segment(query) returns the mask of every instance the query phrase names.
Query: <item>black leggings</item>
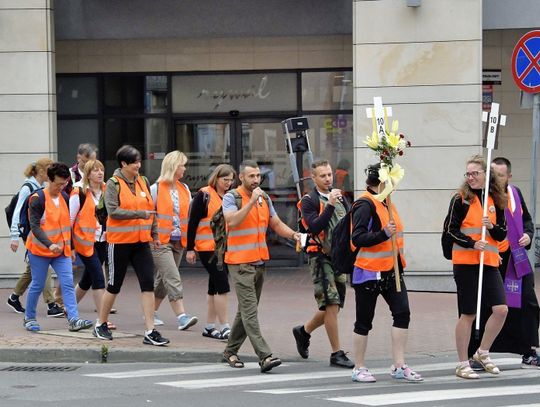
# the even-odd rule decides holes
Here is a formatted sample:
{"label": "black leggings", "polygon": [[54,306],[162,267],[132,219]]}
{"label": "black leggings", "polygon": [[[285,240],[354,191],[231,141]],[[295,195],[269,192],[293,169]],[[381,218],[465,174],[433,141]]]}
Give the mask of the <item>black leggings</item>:
{"label": "black leggings", "polygon": [[105,288],[105,282],[102,265],[106,261],[108,265],[107,256],[107,249],[108,245],[107,242],[94,242],[94,252],[92,256],[86,257],[80,254],[78,254],[84,266],[84,271],[78,284],[79,288],[85,291],[89,290],[91,286],[93,290]]}
{"label": "black leggings", "polygon": [[404,281],[401,279],[401,292],[396,292],[394,272],[381,273],[381,280],[375,280],[369,281],[353,286],[355,291],[356,309],[356,320],[354,326],[354,333],[366,336],[372,328],[372,323],[378,296],[382,295],[389,307],[392,314],[394,327],[404,329],[408,329],[410,318],[410,313],[407,290]]}
{"label": "black leggings", "polygon": [[208,289],[208,295],[224,294],[230,292],[230,287],[228,279],[228,272],[226,264],[223,264],[223,268],[221,271],[217,266],[217,258],[212,259],[214,252],[202,251],[198,252],[201,262],[209,274]]}
{"label": "black leggings", "polygon": [[110,243],[108,251],[109,265],[109,278],[107,291],[113,294],[119,293],[126,274],[128,265],[131,264],[137,276],[140,286],[141,292],[154,292],[154,264],[150,248],[147,242],[140,242],[138,243],[114,244]]}

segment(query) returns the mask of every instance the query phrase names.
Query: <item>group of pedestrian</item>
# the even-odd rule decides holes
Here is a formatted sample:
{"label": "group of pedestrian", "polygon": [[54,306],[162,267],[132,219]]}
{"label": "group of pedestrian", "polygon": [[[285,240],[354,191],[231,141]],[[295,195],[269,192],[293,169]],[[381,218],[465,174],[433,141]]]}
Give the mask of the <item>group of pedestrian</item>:
{"label": "group of pedestrian", "polygon": [[[48,315],[55,316],[55,307],[67,315],[69,329],[75,331],[91,327],[92,321],[78,318],[77,303],[91,287],[98,315],[92,334],[100,339],[113,340],[110,313],[122,286],[128,266],[132,266],[139,281],[145,325],[143,344],[159,345],[170,343],[154,327],[163,323],[156,312],[166,296],[177,319],[178,329],[185,330],[198,322],[198,318],[186,313],[179,264],[185,251],[187,263],[194,264],[198,257],[208,273],[207,318],[202,333],[204,337],[228,341],[222,357],[233,368],[245,367],[237,352],[248,337],[257,355],[261,372],[267,372],[281,364],[262,335],[258,318],[258,304],[261,296],[269,253],[266,237],[268,227],[284,238],[300,243],[301,235],[280,220],[268,195],[260,188],[261,171],[256,161],[246,160],[239,166],[238,187],[233,188],[237,174],[229,164],[219,164],[210,175],[207,184],[192,197],[187,185],[181,182],[186,169],[187,157],[180,151],[169,152],[164,158],[159,178],[153,185],[139,173],[142,157],[137,149],[126,144],[117,151],[118,168],[105,184],[103,163],[96,159],[96,149],[83,144],[78,150],[78,162],[70,170],[63,164],[44,159],[30,165],[25,172],[27,179],[20,191],[11,230],[13,252],[18,248],[19,215],[25,201],[29,199],[30,233],[26,242],[29,265],[7,302],[15,311],[25,313],[24,324],[29,331],[40,330],[36,317],[37,298],[42,291],[49,308]],[[404,253],[404,225],[395,206],[377,198],[384,186],[379,179],[380,163],[366,167],[366,191],[351,205],[340,188],[334,188],[334,174],[328,160],[313,162],[310,175],[315,187],[298,202],[303,226],[308,233],[306,249],[317,308],[312,318],[292,330],[299,356],[309,358],[310,339],[316,329],[324,325],[330,345],[330,365],[352,369],[352,381],[376,382],[364,360],[379,294],[386,301],[393,317],[391,332],[393,364],[389,372],[393,378],[413,382],[423,381],[423,377],[406,364],[405,355],[410,317],[409,301],[403,274],[406,264]],[[534,274],[523,270],[523,252],[531,246],[534,227],[520,190],[509,184],[512,164],[502,156],[493,160],[488,192],[484,191],[487,163],[478,155],[466,162],[465,182],[451,200],[448,233],[452,240],[452,262],[457,291],[459,317],[456,326],[456,346],[459,360],[455,376],[467,379],[478,379],[477,369],[498,375],[500,371],[490,357],[490,350],[521,353],[523,367],[538,367],[540,359],[536,353],[538,345],[539,307],[534,291]],[[332,232],[341,219],[351,212],[351,246],[357,253],[350,279],[355,295],[356,319],[353,332],[354,361],[350,360],[339,341],[338,314],[344,304],[348,278],[336,272],[331,256]],[[518,279],[520,290],[519,306],[507,307],[509,292],[503,281],[511,277]],[[232,327],[228,322],[229,273],[236,292],[238,308]],[[73,289],[72,260],[77,253],[85,267],[81,280]],[[479,269],[481,256],[483,260],[482,316],[476,315]],[[471,328],[476,317],[482,317],[482,338],[476,343]],[[214,229],[221,216],[226,231],[222,249]],[[48,266],[56,271],[61,289],[53,296]],[[19,299],[31,279],[25,310]],[[483,216],[484,193],[488,204],[487,216]],[[107,284],[104,277],[104,263],[108,271]],[[483,240],[481,231],[484,227],[488,230]],[[399,276],[400,288],[396,283],[396,272]]]}

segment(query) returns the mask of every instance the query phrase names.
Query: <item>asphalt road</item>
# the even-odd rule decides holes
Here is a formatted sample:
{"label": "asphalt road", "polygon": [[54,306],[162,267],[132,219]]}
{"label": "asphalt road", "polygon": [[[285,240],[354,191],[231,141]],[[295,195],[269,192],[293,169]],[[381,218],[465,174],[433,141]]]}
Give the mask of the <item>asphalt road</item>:
{"label": "asphalt road", "polygon": [[[353,383],[350,378],[350,370],[333,368],[322,362],[288,362],[266,374],[261,374],[256,363],[247,363],[244,369],[233,369],[224,364],[165,364],[161,363],[101,364],[0,364],[0,406],[33,407],[111,406],[120,407],[159,406],[252,406],[309,407],[350,405],[369,406],[519,406],[540,406],[540,370],[525,370],[520,368],[519,358],[511,355],[497,356],[496,361],[503,371],[498,377],[483,372],[481,380],[465,380],[456,378],[452,372],[455,366],[454,355],[441,355],[410,360],[411,366],[425,377],[424,383],[407,383],[393,379],[389,376],[389,361],[383,360],[370,362],[370,368],[377,378],[377,382],[369,384]],[[37,372],[31,369],[46,369]]]}

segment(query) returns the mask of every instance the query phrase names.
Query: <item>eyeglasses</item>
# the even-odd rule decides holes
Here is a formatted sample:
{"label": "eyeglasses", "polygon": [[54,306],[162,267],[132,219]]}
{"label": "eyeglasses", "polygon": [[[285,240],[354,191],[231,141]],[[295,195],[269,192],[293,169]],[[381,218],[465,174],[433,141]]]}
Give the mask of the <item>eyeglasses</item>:
{"label": "eyeglasses", "polygon": [[464,178],[469,178],[471,177],[476,178],[482,173],[486,171],[480,170],[478,171],[467,172],[464,174]]}

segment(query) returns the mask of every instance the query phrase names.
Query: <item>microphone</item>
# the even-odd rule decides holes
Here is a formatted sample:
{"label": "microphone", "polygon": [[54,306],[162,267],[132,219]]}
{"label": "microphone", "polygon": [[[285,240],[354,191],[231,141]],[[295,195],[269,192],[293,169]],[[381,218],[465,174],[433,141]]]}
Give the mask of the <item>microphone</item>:
{"label": "microphone", "polygon": [[[340,196],[336,198],[338,199],[337,200],[341,203],[343,203],[343,198],[344,197]],[[331,185],[328,189],[329,191],[330,192],[331,192],[333,188]]]}

